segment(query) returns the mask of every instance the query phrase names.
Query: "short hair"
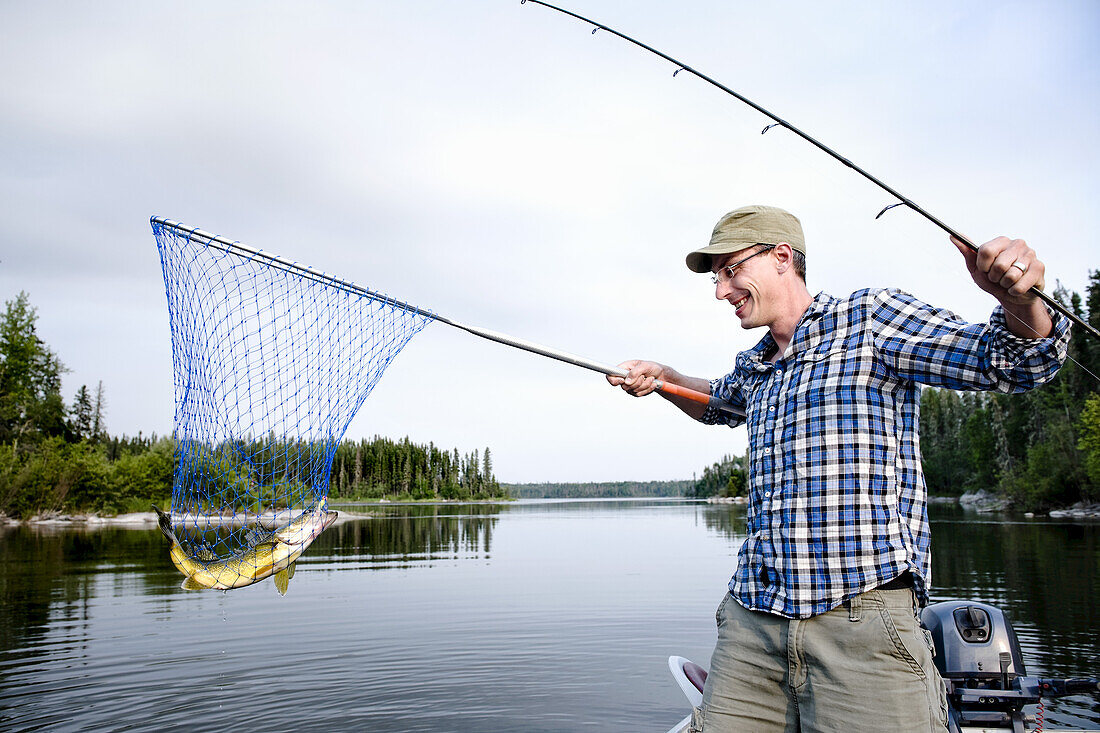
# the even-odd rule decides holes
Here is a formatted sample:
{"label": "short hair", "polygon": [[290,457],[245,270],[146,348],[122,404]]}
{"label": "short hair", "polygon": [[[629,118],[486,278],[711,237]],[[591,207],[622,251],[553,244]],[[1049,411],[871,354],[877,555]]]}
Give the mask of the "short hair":
{"label": "short hair", "polygon": [[792,264],[796,273],[802,280],[805,284],[806,278],[806,261],[804,253],[801,252],[792,248],[793,257],[792,258]]}

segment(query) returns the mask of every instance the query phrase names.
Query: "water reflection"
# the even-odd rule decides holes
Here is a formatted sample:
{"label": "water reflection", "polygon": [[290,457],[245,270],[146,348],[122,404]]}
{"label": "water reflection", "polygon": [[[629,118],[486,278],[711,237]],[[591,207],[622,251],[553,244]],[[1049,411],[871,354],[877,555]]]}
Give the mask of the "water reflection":
{"label": "water reflection", "polygon": [[141,581],[137,593],[162,593],[165,586],[155,571],[167,560],[167,546],[159,532],[112,528],[100,528],[92,531],[39,527],[16,526],[0,528],[0,651],[17,648],[44,632],[51,621],[79,621],[87,612],[87,602],[93,594],[91,587],[97,576],[107,573],[136,572]]}
{"label": "water reflection", "polygon": [[[164,539],[157,530],[51,531],[21,527],[0,530],[0,728],[187,730],[201,719],[206,727],[246,730],[264,720],[292,721],[298,730],[360,729],[414,731],[548,730],[662,730],[684,715],[684,704],[663,667],[667,654],[678,653],[706,662],[714,640],[713,612],[744,537],[744,507],[674,502],[527,502],[492,505],[334,506],[374,516],[331,527],[305,552],[288,596],[279,598],[269,582],[227,593],[182,591]],[[992,601],[1011,613],[1032,674],[1080,675],[1100,672],[1096,578],[1100,563],[1100,526],[1035,522],[1006,524],[970,513],[933,508],[934,596]],[[1100,709],[1092,698],[1077,697],[1055,704],[1047,718],[1065,724],[1100,723]],[[301,700],[308,700],[328,716],[299,722]],[[210,710],[211,693],[224,708]]]}
{"label": "water reflection", "polygon": [[718,504],[716,505],[706,505],[703,511],[704,522],[707,529],[719,534],[738,545],[746,538],[746,511],[744,506],[728,504]]}
{"label": "water reflection", "polygon": [[[493,531],[503,507],[497,504],[475,504],[458,507],[451,505],[409,505],[370,507],[370,519],[343,523],[329,529],[316,540],[311,549],[312,556],[323,555],[333,559],[369,558],[379,567],[395,561],[420,560],[447,556],[486,557],[490,555]],[[364,507],[347,505],[352,512],[362,512]]]}

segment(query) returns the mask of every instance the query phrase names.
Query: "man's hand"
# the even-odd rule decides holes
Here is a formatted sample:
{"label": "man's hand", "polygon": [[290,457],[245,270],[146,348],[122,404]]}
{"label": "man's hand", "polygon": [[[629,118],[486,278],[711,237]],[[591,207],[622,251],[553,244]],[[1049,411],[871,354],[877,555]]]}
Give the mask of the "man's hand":
{"label": "man's hand", "polygon": [[1053,326],[1045,306],[1037,296],[1029,291],[1034,287],[1042,290],[1044,286],[1045,266],[1037,257],[1035,252],[1025,241],[1001,236],[982,244],[976,252],[952,236],[951,241],[963,256],[972,278],[979,288],[993,295],[1002,305],[1008,315],[1007,321],[1009,329],[1017,335],[1026,338],[1046,337],[1051,331]]}
{"label": "man's hand", "polygon": [[606,376],[608,382],[614,386],[621,386],[623,390],[635,397],[645,396],[656,390],[655,385],[657,381],[666,381],[666,373],[670,368],[658,363],[639,360],[630,360],[620,364],[619,368],[627,370],[628,374],[625,378],[611,375]]}
{"label": "man's hand", "polygon": [[[630,360],[620,364],[618,367],[627,371],[626,377],[607,375],[607,380],[611,385],[620,387],[630,395],[640,397],[653,393],[658,382],[686,388],[706,395],[710,395],[710,382],[705,379],[685,376],[670,367],[654,362],[639,360]],[[660,391],[660,395],[678,407],[686,414],[694,419],[699,419],[704,413],[706,405],[672,394],[668,391]]]}

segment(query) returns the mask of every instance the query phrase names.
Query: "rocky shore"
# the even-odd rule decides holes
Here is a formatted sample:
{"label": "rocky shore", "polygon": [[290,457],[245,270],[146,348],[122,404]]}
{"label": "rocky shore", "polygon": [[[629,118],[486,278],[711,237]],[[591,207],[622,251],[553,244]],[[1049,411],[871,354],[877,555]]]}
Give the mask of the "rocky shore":
{"label": "rocky shore", "polygon": [[982,490],[974,492],[968,492],[959,497],[958,502],[961,506],[974,510],[980,513],[990,513],[1010,510],[1012,505],[1011,499]]}
{"label": "rocky shore", "polygon": [[[964,494],[957,500],[960,505],[974,510],[980,513],[989,513],[1007,511],[1012,510],[1012,503],[1010,499],[981,490]],[[1100,519],[1100,503],[1089,503],[1082,501],[1067,508],[1052,510],[1048,513],[1049,517],[1055,519]],[[1024,517],[1034,517],[1035,513],[1027,512]]]}
{"label": "rocky shore", "polygon": [[[1006,497],[982,490],[973,492],[968,492],[959,497],[947,496],[930,496],[927,501],[931,504],[957,504],[980,513],[991,513],[1012,511],[1012,501]],[[1100,520],[1100,503],[1078,502],[1070,507],[1050,511],[1048,517],[1055,519],[1071,519]],[[709,497],[706,501],[710,504],[747,504],[747,497]],[[1034,517],[1035,513],[1027,512],[1024,517]]]}
{"label": "rocky shore", "polygon": [[1087,503],[1082,501],[1077,503],[1066,509],[1054,510],[1049,513],[1049,517],[1060,519],[1066,518],[1075,519],[1100,519],[1100,503]]}

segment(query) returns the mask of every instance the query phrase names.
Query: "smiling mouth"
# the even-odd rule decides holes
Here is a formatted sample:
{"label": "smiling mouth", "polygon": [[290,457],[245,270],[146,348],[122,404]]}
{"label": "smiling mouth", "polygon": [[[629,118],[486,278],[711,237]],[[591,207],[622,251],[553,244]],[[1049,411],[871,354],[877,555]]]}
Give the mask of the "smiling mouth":
{"label": "smiling mouth", "polygon": [[736,310],[740,310],[741,307],[746,303],[750,296],[746,296],[741,299],[732,303]]}

